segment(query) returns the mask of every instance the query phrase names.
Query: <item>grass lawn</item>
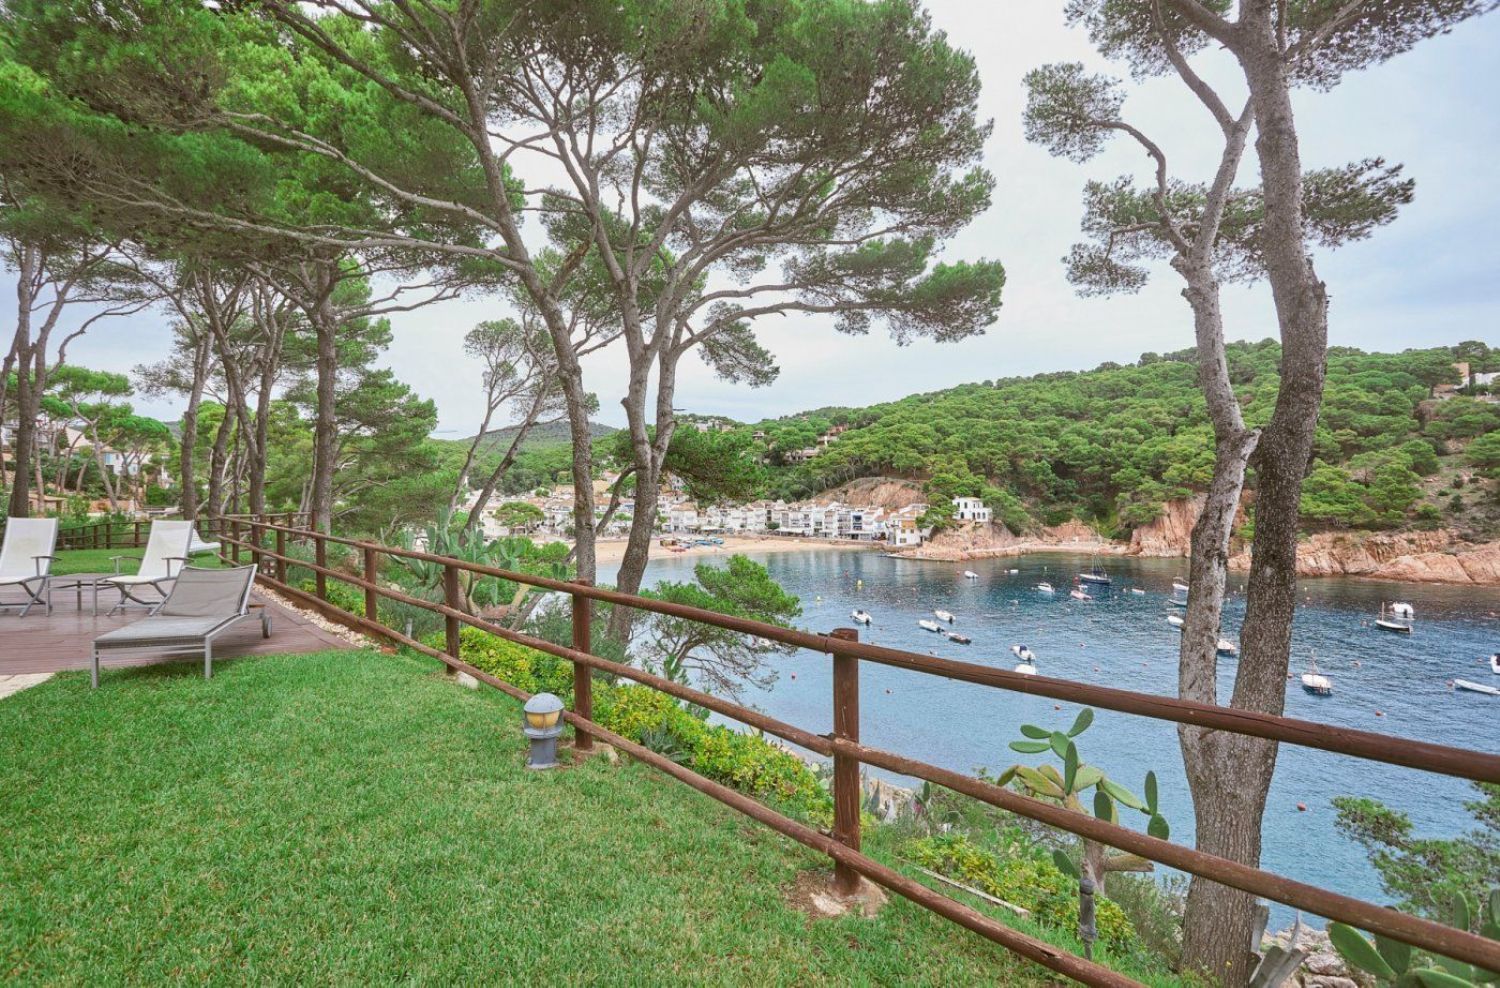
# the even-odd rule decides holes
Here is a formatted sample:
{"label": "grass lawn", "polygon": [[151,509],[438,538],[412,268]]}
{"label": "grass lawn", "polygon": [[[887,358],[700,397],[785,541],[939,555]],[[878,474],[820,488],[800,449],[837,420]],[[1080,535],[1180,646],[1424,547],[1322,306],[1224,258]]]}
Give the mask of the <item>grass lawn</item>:
{"label": "grass lawn", "polygon": [[[129,558],[121,560],[121,573],[134,574],[139,566],[139,561],[144,552],[144,548],[112,548],[106,549],[65,550],[57,553],[58,558],[54,563],[51,571],[53,575],[58,576],[80,573],[113,573],[115,564],[110,557],[124,556]],[[220,563],[217,556],[210,553],[194,556],[192,565],[202,567],[218,567]]]}
{"label": "grass lawn", "polygon": [[645,766],[596,757],[570,769],[538,774],[525,771],[518,704],[494,691],[464,691],[415,657],[346,652],[224,661],[206,683],[191,664],[108,670],[95,693],[83,673],[69,673],[0,703],[0,980],[52,983],[261,982],[492,982],[524,977],[575,984],[1041,984],[1053,980],[1003,950],[896,897],[875,919],[812,920],[783,904],[782,891],[803,869],[825,868],[827,861]]}

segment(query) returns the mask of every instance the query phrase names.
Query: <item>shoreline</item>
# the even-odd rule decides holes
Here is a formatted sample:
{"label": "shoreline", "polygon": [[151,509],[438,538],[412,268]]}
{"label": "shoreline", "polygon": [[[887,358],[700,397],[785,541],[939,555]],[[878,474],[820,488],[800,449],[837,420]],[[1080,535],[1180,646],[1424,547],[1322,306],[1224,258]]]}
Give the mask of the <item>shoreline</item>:
{"label": "shoreline", "polygon": [[[785,536],[723,536],[724,545],[691,547],[684,552],[673,552],[658,545],[659,539],[668,536],[657,535],[653,537],[651,559],[716,557],[737,554],[768,554],[825,549],[872,551],[882,548],[882,544],[847,540],[830,540]],[[596,560],[600,563],[618,563],[622,561],[627,543],[623,538],[596,542]]]}

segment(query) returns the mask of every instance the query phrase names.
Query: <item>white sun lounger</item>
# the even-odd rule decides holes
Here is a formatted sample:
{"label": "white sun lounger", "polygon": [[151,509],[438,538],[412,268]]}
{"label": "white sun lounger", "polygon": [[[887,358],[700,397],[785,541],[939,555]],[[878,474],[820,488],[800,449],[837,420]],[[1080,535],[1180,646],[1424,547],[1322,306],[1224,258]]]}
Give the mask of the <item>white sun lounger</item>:
{"label": "white sun lounger", "polygon": [[[152,609],[158,607],[167,595],[169,586],[176,577],[174,570],[185,566],[189,560],[189,546],[194,533],[192,521],[157,521],[151,524],[145,551],[136,575],[120,574],[120,563],[131,557],[124,555],[110,557],[115,565],[115,575],[100,580],[100,585],[117,588],[121,595],[119,602],[110,610],[110,614],[133,603]],[[137,594],[146,587],[150,588],[162,599],[152,600],[144,599]]]}
{"label": "white sun lounger", "polygon": [[[148,651],[162,653],[204,653],[204,679],[212,677],[212,650],[214,638],[240,621],[250,617],[249,601],[256,569],[253,565],[221,569],[186,567],[179,574],[166,598],[154,613],[134,623],[95,638],[92,650],[92,686],[98,688],[101,655],[127,651]],[[269,612],[262,607],[259,614],[263,637],[270,638],[271,624]]]}
{"label": "white sun lounger", "polygon": [[0,588],[17,586],[26,594],[27,600],[21,605],[10,604],[0,605],[5,607],[20,606],[20,617],[25,617],[33,606],[41,602],[50,614],[50,568],[56,558],[54,554],[58,530],[58,520],[54,518],[8,518],[0,551]]}

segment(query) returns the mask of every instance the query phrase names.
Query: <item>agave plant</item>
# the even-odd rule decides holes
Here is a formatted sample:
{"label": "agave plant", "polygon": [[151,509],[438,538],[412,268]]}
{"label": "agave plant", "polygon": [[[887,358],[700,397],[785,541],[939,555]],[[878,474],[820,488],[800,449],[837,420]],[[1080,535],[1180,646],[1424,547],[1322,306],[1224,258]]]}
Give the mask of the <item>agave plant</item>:
{"label": "agave plant", "polygon": [[[1093,789],[1092,806],[1096,818],[1118,824],[1120,805],[1137,811],[1148,817],[1147,832],[1154,837],[1166,839],[1170,832],[1166,819],[1158,812],[1158,783],[1154,772],[1148,771],[1144,781],[1144,800],[1107,776],[1102,769],[1081,761],[1075,739],[1092,725],[1095,715],[1091,708],[1082,709],[1068,732],[1053,731],[1025,723],[1019,728],[1025,739],[1010,742],[1009,748],[1023,754],[1040,754],[1049,751],[1061,760],[1061,769],[1048,763],[1037,767],[1016,764],[1001,774],[998,784],[1011,784],[1031,796],[1085,815],[1084,794]],[[1080,882],[1080,935],[1087,945],[1093,938],[1088,897],[1096,889],[1102,892],[1105,875],[1112,872],[1152,872],[1154,863],[1138,855],[1116,851],[1096,841],[1080,837],[1077,864],[1062,848],[1052,852],[1057,868]]]}
{"label": "agave plant", "polygon": [[[1355,928],[1336,922],[1330,924],[1328,931],[1333,946],[1348,965],[1374,976],[1381,984],[1404,988],[1464,988],[1500,982],[1500,973],[1442,957],[1420,958],[1408,944],[1375,934],[1373,943]],[[1491,891],[1484,905],[1466,893],[1456,895],[1450,906],[1448,924],[1459,929],[1474,931],[1477,922],[1478,932],[1489,939],[1500,940],[1500,889]]]}

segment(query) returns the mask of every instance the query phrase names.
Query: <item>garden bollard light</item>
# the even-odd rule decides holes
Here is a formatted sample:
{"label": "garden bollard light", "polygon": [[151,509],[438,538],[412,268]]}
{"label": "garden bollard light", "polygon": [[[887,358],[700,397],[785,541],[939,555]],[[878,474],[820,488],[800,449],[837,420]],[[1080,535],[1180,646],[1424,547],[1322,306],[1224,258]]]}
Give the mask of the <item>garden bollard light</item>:
{"label": "garden bollard light", "polygon": [[557,767],[556,752],[558,739],[562,731],[561,720],[564,705],[558,697],[550,693],[540,693],[533,696],[524,706],[525,724],[523,732],[531,740],[527,764],[528,769],[544,770]]}

